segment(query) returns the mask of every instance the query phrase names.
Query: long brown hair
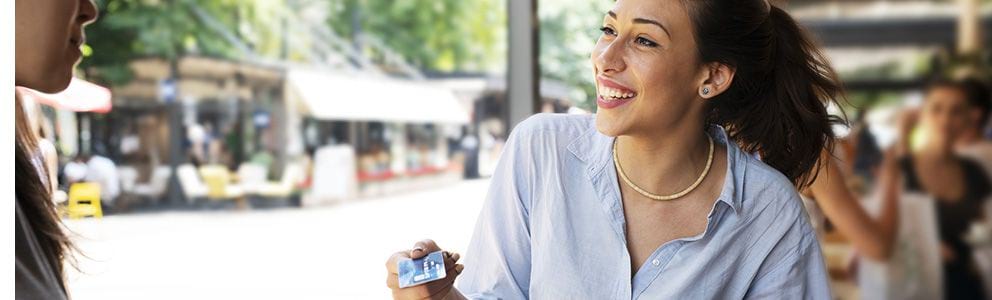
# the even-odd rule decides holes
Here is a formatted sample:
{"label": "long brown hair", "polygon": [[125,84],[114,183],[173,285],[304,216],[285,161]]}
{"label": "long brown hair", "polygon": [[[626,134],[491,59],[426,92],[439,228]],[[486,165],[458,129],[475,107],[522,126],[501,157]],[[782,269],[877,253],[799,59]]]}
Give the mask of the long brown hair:
{"label": "long brown hair", "polygon": [[50,178],[40,172],[52,172],[52,170],[47,170],[44,163],[40,162],[40,170],[35,162],[38,151],[37,141],[24,110],[20,95],[15,92],[15,187],[16,201],[30,226],[33,234],[38,240],[42,253],[49,261],[54,269],[53,271],[60,276],[60,284],[63,291],[67,291],[65,283],[64,262],[73,245],[63,229],[50,193],[52,187],[44,182],[42,178]]}
{"label": "long brown hair", "polygon": [[832,131],[832,125],[847,123],[841,118],[827,113],[826,106],[844,95],[836,74],[810,37],[788,13],[764,0],[682,0],[693,22],[699,55],[702,61],[723,63],[735,69],[735,77],[727,91],[709,101],[708,122],[725,126],[730,137],[738,143],[744,151],[760,154],[764,162],[781,172],[800,189],[815,181],[821,153],[824,149],[832,149],[835,137]]}

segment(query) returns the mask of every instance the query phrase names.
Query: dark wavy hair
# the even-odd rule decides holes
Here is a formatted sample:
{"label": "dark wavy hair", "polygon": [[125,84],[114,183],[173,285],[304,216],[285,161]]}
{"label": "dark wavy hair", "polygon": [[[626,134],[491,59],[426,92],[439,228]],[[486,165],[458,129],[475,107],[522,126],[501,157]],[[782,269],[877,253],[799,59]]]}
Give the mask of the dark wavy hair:
{"label": "dark wavy hair", "polygon": [[826,107],[844,96],[838,77],[807,32],[786,12],[764,0],[682,0],[693,23],[700,61],[726,64],[735,70],[735,77],[728,90],[710,100],[707,121],[724,126],[729,136],[745,151],[759,154],[764,162],[781,172],[800,189],[814,182],[819,169],[819,159],[824,149],[831,150],[836,139],[831,127],[836,124],[847,124],[843,118],[828,114]]}
{"label": "dark wavy hair", "polygon": [[40,246],[40,251],[48,260],[55,274],[60,276],[59,283],[64,293],[68,294],[65,283],[64,262],[72,257],[66,255],[75,249],[63,228],[56,211],[56,207],[51,197],[51,186],[45,183],[42,178],[49,178],[46,173],[54,170],[47,170],[42,162],[40,170],[36,165],[34,161],[39,152],[35,134],[24,111],[20,95],[15,93],[15,199]]}

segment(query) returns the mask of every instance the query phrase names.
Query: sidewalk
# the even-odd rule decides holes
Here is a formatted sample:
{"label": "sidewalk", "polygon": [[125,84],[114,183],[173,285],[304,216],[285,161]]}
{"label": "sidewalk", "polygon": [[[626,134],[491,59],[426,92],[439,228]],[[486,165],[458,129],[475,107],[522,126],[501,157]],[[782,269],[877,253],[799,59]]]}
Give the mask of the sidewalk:
{"label": "sidewalk", "polygon": [[442,247],[462,253],[467,246],[488,185],[488,180],[461,181],[441,188],[326,207],[253,211],[185,212],[109,216],[103,219],[65,220],[83,254],[79,256],[81,272],[68,268],[70,293],[76,300],[97,299],[388,299],[390,294],[386,287],[384,262],[395,251],[410,247],[419,239],[434,238]]}

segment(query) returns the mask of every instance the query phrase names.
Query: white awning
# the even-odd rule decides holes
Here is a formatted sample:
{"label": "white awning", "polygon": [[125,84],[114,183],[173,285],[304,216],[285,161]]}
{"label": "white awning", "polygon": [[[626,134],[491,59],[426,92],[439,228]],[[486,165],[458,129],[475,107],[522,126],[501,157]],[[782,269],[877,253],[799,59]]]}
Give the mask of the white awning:
{"label": "white awning", "polygon": [[22,92],[22,96],[46,105],[59,109],[63,109],[78,112],[86,112],[107,113],[111,111],[112,107],[112,94],[110,90],[106,88],[78,78],[72,78],[71,82],[65,90],[54,94],[43,93],[32,89],[21,87],[16,88]]}
{"label": "white awning", "polygon": [[468,123],[469,115],[460,105],[452,91],[422,83],[386,78],[375,78],[337,73],[323,72],[296,69],[289,71],[286,78],[288,100],[296,102],[301,113],[323,120],[377,121],[388,122],[460,124]]}

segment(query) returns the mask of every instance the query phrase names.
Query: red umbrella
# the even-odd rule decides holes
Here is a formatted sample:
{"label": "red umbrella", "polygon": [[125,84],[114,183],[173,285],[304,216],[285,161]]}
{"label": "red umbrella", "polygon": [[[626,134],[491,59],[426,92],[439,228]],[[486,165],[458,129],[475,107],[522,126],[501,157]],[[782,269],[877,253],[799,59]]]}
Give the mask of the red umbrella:
{"label": "red umbrella", "polygon": [[112,95],[110,90],[104,87],[77,78],[73,78],[68,87],[63,91],[56,94],[49,94],[23,87],[17,87],[18,91],[22,92],[22,96],[31,97],[37,102],[60,109],[64,109],[79,112],[85,112],[108,113],[112,108]]}

